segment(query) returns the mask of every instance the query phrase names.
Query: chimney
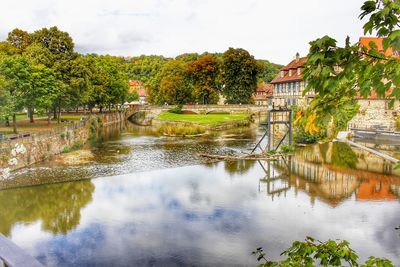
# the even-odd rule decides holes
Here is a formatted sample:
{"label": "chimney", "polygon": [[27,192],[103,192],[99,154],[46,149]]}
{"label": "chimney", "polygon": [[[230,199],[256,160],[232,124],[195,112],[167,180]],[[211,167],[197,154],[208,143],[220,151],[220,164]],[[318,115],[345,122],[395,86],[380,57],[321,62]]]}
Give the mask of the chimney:
{"label": "chimney", "polygon": [[300,57],[300,55],[297,51],[296,56],[296,62],[298,62]]}

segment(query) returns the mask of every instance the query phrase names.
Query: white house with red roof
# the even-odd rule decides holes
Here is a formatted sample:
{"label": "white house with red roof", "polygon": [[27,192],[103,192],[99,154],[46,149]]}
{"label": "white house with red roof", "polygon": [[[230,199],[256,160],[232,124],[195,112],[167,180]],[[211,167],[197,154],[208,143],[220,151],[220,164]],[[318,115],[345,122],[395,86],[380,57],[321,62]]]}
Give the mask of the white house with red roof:
{"label": "white house with red roof", "polygon": [[302,77],[302,73],[304,69],[304,65],[307,59],[306,57],[300,57],[299,53],[297,53],[294,59],[287,65],[283,67],[275,78],[270,82],[274,85],[273,94],[273,104],[276,106],[304,105],[307,105],[314,96],[314,92],[312,91],[308,92],[304,97],[303,92],[307,84]]}

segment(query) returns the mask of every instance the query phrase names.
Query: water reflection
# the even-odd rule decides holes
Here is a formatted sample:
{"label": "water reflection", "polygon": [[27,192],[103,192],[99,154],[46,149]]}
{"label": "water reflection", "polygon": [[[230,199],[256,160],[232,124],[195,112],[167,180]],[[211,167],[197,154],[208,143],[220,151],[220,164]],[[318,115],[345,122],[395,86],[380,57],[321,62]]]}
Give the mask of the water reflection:
{"label": "water reflection", "polygon": [[[288,180],[283,179],[286,183],[271,185],[267,194],[258,192],[257,184],[260,177],[265,177],[264,171],[257,163],[252,165],[245,174],[226,171],[225,163],[221,162],[206,167],[198,165],[98,179],[92,181],[95,186],[91,203],[81,210],[81,217],[79,225],[64,235],[44,236],[33,232],[38,230],[28,225],[24,226],[15,222],[11,235],[16,243],[26,249],[43,263],[52,266],[159,266],[182,265],[254,265],[255,261],[250,255],[250,251],[259,245],[265,247],[274,258],[295,239],[303,239],[307,234],[322,239],[337,238],[349,240],[363,259],[372,254],[393,259],[396,264],[400,264],[400,238],[394,230],[400,219],[400,205],[396,202],[368,202],[350,201],[343,205],[338,205],[333,208],[317,196],[311,206],[309,201],[313,194],[301,188],[294,179]],[[275,165],[270,165],[271,171],[275,172],[275,182],[280,179],[279,174],[290,175],[290,168],[275,169]],[[271,195],[275,195],[272,202]]]}
{"label": "water reflection", "polygon": [[90,180],[71,183],[63,183],[33,187],[29,187],[12,190],[6,190],[0,191],[0,232],[6,236],[10,235],[12,227],[16,224],[31,224],[39,221],[42,225],[42,230],[54,234],[66,234],[72,229],[79,225],[81,216],[81,209],[87,205],[92,201],[92,195],[95,189],[94,185]]}
{"label": "water reflection", "polygon": [[[260,163],[266,175],[260,179],[260,189],[264,183],[267,193],[273,197],[288,190],[294,185],[296,191],[301,190],[308,194],[312,203],[317,198],[333,206],[335,206],[350,198],[354,193],[356,201],[391,201],[399,199],[400,178],[390,162],[387,162],[368,153],[353,150],[351,147],[344,143],[326,143],[326,144],[311,146],[298,151],[294,157],[289,157],[283,160]],[[381,169],[382,173],[375,171]]]}
{"label": "water reflection", "polygon": [[252,148],[257,135],[254,130],[239,131],[201,139],[167,138],[155,135],[149,128],[132,129],[128,128],[122,133],[119,128],[106,134],[108,140],[94,148],[95,159],[92,164],[77,167],[46,163],[21,173],[38,183],[47,181],[100,178],[96,179],[30,187],[0,191],[0,230],[44,264],[51,266],[96,266],[255,265],[255,260],[249,253],[258,246],[263,246],[273,258],[278,258],[281,251],[290,245],[293,240],[301,240],[308,234],[322,240],[336,238],[350,240],[352,247],[364,258],[371,255],[392,258],[396,265],[400,265],[400,238],[394,229],[400,223],[400,173],[390,163],[341,143],[332,143],[306,147],[298,150],[295,155],[284,160],[268,162],[246,161],[204,163],[197,157],[197,153],[235,154]]}

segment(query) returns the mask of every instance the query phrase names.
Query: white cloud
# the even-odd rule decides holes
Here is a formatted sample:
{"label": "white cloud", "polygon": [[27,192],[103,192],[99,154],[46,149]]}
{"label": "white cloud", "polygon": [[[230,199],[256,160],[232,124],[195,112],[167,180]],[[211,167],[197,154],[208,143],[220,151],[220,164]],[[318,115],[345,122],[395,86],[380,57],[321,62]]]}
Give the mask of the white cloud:
{"label": "white cloud", "polygon": [[106,53],[118,55],[162,54],[168,56],[174,56],[186,52],[223,52],[229,47],[243,47],[258,58],[265,58],[281,64],[287,63],[296,52],[307,54],[309,41],[327,34],[331,35],[339,40],[344,40],[348,34],[355,42],[362,33],[362,23],[358,19],[359,10],[363,0],[350,1],[346,0],[308,0],[304,1],[292,0],[283,1],[261,0],[150,0],[146,1],[134,0],[97,1],[93,0],[39,0],[31,1],[27,0],[15,1],[7,0],[0,10],[0,38],[4,39],[10,30],[17,27],[31,31],[44,27],[57,26],[61,29],[69,32],[74,39],[77,49],[84,52]]}

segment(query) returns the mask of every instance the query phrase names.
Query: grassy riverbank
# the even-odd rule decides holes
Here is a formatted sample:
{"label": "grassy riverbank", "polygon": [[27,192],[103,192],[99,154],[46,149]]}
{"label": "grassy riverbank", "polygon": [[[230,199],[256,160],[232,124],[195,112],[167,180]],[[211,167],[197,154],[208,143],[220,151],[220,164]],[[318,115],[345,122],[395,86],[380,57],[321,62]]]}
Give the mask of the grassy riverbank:
{"label": "grassy riverbank", "polygon": [[[29,119],[26,114],[18,114],[17,117],[17,128],[18,132],[23,133],[27,133],[27,132],[31,133],[49,131],[55,127],[59,127],[68,125],[74,121],[79,121],[83,114],[70,114],[62,115],[60,125],[56,120],[52,120],[50,125],[48,124],[47,117],[43,116],[34,116],[34,123],[30,123]],[[0,121],[0,134],[12,134],[13,130],[12,121],[10,121],[10,126],[5,126],[5,121]]]}
{"label": "grassy riverbank", "polygon": [[240,121],[246,120],[249,116],[249,114],[242,113],[232,114],[178,114],[167,112],[165,112],[160,114],[157,118],[157,120],[167,122],[185,122],[197,124],[205,126],[216,126],[221,125],[225,123]]}

